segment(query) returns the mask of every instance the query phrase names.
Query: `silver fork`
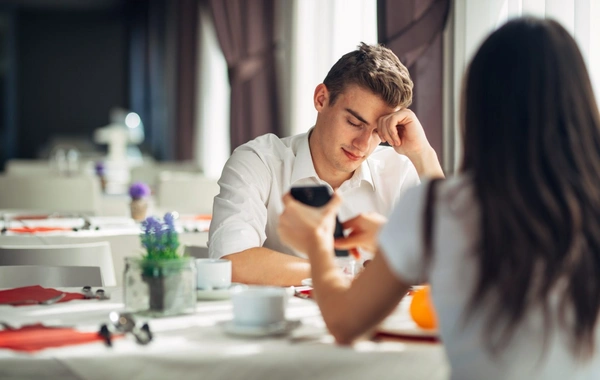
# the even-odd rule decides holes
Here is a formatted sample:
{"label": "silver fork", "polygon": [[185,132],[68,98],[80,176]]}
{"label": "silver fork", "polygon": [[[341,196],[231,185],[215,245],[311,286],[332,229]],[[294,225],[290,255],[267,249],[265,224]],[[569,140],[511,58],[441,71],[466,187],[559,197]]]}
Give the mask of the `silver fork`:
{"label": "silver fork", "polygon": [[42,305],[50,305],[55,303],[59,301],[67,295],[64,293],[62,293],[58,295],[49,299],[43,301],[31,300],[24,300],[12,302],[2,303],[0,303],[0,305],[25,305],[29,304]]}

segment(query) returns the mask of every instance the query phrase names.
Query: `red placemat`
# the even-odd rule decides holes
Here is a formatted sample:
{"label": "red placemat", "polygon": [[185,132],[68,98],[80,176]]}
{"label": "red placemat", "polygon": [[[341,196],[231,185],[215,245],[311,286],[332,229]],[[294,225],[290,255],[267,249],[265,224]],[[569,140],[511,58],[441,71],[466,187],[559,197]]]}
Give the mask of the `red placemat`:
{"label": "red placemat", "polygon": [[16,303],[27,300],[44,301],[64,293],[66,296],[57,302],[66,302],[75,299],[85,299],[84,295],[80,293],[74,293],[64,292],[51,288],[45,288],[36,284],[35,286],[31,286],[9,289],[0,291],[0,304],[5,303]]}
{"label": "red placemat", "polygon": [[[72,328],[58,328],[46,327],[39,325],[24,326],[23,328],[0,331],[0,348],[5,348],[19,351],[32,352],[54,347],[58,347],[81,344],[99,341],[104,341],[104,338],[100,336],[97,332],[84,332],[78,331]],[[110,337],[113,339],[122,337],[122,335],[118,335]]]}
{"label": "red placemat", "polygon": [[64,227],[46,227],[40,226],[38,227],[25,227],[9,228],[8,230],[9,232],[18,233],[33,233],[63,231],[70,231],[74,230],[72,228]]}

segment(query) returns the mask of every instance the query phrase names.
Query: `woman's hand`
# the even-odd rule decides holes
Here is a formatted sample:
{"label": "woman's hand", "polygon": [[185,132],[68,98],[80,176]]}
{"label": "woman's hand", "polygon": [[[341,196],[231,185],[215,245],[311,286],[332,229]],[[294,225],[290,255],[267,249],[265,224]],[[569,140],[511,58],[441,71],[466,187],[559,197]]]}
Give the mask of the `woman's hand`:
{"label": "woman's hand", "polygon": [[335,249],[345,249],[349,250],[359,248],[366,250],[372,253],[377,252],[377,236],[380,229],[388,220],[383,216],[374,212],[361,214],[343,223],[344,230],[349,229],[351,232],[344,238],[339,238],[335,240]]}
{"label": "woman's hand", "polygon": [[324,250],[333,252],[334,241],[335,219],[338,210],[341,204],[341,198],[335,193],[327,204],[321,207],[308,206],[296,200],[288,193],[283,198],[283,203],[285,208],[279,219],[278,232],[282,242],[299,251],[309,255],[313,252]]}

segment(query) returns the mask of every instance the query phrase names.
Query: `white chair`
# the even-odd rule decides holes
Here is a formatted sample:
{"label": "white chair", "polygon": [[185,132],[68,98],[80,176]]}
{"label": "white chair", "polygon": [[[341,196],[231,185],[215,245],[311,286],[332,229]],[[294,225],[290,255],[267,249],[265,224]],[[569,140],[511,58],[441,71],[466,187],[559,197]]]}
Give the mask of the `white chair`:
{"label": "white chair", "polygon": [[160,175],[157,191],[157,207],[163,211],[177,211],[182,214],[193,213],[212,213],[214,197],[219,194],[219,186],[216,179],[195,175],[186,174],[168,175]]}
{"label": "white chair", "polygon": [[95,267],[100,268],[102,280],[102,286],[116,286],[116,280],[114,267],[109,242],[98,242],[94,243],[61,245],[11,246],[0,246],[0,266],[18,266],[23,265],[75,267]]}
{"label": "white chair", "polygon": [[141,165],[130,168],[131,178],[131,182],[143,182],[149,185],[152,189],[156,189],[160,176],[164,173],[169,173],[195,175],[200,175],[202,171],[196,162],[190,161],[164,161],[160,162],[144,161]]}
{"label": "white chair", "polygon": [[99,267],[67,266],[46,266],[24,265],[14,266],[0,266],[0,287],[5,288],[10,288],[37,285],[45,287],[76,287],[89,285],[94,287],[103,286],[101,272]]}
{"label": "white chair", "polygon": [[0,210],[29,210],[55,212],[70,212],[83,213],[87,215],[98,215],[100,211],[101,197],[100,184],[98,178],[85,176],[69,177],[44,177],[12,176],[0,175]]}
{"label": "white chair", "polygon": [[16,159],[11,159],[6,162],[5,171],[6,175],[17,176],[42,176],[46,177],[51,175],[52,169],[51,165],[49,160]]}

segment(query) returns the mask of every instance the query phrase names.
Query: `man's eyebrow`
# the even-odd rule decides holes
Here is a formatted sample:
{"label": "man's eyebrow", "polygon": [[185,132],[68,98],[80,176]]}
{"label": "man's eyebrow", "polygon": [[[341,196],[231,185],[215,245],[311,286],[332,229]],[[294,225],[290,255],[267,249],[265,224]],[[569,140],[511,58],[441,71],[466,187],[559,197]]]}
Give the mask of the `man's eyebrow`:
{"label": "man's eyebrow", "polygon": [[348,108],[345,108],[345,110],[351,114],[356,118],[363,123],[367,125],[370,125],[370,123],[368,122],[361,116],[356,112]]}

